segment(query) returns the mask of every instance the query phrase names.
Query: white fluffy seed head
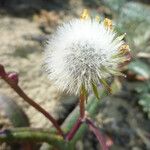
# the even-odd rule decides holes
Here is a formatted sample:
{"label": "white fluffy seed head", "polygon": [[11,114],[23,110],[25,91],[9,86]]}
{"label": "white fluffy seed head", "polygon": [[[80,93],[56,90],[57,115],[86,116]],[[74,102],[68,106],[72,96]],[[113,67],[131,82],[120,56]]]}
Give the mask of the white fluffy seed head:
{"label": "white fluffy seed head", "polygon": [[115,32],[110,28],[105,25],[104,22],[99,22],[93,19],[87,19],[83,20],[79,19],[74,19],[67,23],[65,23],[58,28],[56,32],[50,38],[46,47],[45,52],[45,60],[46,68],[49,77],[60,90],[79,95],[82,86],[84,86],[84,89],[88,92],[95,87],[100,83],[107,87],[107,85],[104,80],[112,74],[118,74],[118,65],[126,60],[124,54],[120,53],[120,47],[125,43],[122,41],[123,37],[117,37]]}

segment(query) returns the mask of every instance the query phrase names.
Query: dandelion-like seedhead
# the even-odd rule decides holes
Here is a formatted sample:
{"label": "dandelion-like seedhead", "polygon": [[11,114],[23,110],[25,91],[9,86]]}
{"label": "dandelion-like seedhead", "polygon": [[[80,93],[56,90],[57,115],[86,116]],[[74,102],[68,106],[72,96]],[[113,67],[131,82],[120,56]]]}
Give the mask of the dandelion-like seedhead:
{"label": "dandelion-like seedhead", "polygon": [[75,94],[79,95],[82,90],[85,94],[92,90],[93,90],[97,97],[97,86],[101,83],[106,88],[110,91],[109,87],[105,80],[112,75],[122,75],[119,69],[119,66],[129,59],[127,59],[127,54],[129,54],[129,47],[123,42],[124,35],[118,37],[113,28],[111,20],[107,19],[101,22],[99,21],[99,17],[94,18],[96,19],[91,19],[86,11],[84,11],[80,19],[74,19],[67,23],[62,24],[57,30],[50,38],[46,47],[45,54],[45,59],[46,69],[49,75],[49,77],[60,90],[66,91]]}

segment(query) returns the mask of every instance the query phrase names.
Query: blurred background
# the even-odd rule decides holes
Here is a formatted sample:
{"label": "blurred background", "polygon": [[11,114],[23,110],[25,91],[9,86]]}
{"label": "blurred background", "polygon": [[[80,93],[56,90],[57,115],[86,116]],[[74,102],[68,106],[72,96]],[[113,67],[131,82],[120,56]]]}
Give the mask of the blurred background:
{"label": "blurred background", "polygon": [[[79,18],[84,8],[89,10],[91,16],[100,15],[101,20],[105,17],[112,19],[115,28],[119,34],[127,33],[125,39],[130,46],[132,53],[132,61],[123,71],[127,74],[127,78],[114,78],[112,82],[113,94],[108,96],[101,100],[101,104],[95,119],[98,125],[108,137],[108,142],[111,146],[110,150],[150,150],[150,66],[150,0],[10,0],[0,0],[0,63],[5,66],[7,71],[15,71],[19,73],[19,83],[26,93],[55,117],[58,121],[60,125],[68,115],[75,107],[78,103],[78,98],[74,96],[59,92],[48,79],[46,74],[42,67],[43,52],[45,43],[50,34],[54,32],[58,25],[65,21],[75,18]],[[7,84],[0,80],[0,130],[12,127],[21,127],[28,126],[38,128],[50,128],[51,126],[45,118],[20,98],[13,90],[9,88]],[[80,140],[76,144],[76,149],[81,150],[87,149],[90,150],[99,150],[99,145],[95,137],[89,132]],[[0,143],[0,150],[15,149],[13,146],[5,143]],[[48,150],[48,145],[41,144],[39,147],[40,150]]]}

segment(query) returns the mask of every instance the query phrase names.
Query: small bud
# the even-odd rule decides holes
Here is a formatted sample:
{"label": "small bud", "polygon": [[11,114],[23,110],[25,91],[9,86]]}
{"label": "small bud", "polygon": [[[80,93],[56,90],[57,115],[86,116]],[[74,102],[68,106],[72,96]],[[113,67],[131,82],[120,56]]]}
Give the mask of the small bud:
{"label": "small bud", "polygon": [[18,83],[18,74],[15,72],[11,72],[7,74],[7,76],[9,80],[10,81],[15,84],[17,85]]}
{"label": "small bud", "polygon": [[0,77],[4,77],[6,75],[5,71],[4,66],[0,64]]}

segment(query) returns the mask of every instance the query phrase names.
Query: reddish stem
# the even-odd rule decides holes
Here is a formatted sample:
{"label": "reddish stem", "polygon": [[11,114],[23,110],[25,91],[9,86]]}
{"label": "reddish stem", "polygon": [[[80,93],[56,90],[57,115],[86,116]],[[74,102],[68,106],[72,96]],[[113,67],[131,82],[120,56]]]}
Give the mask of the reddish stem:
{"label": "reddish stem", "polygon": [[6,76],[2,76],[2,79],[7,83],[8,83],[9,86],[21,97],[28,103],[33,107],[40,112],[49,120],[50,120],[50,121],[57,130],[59,135],[63,136],[64,138],[64,134],[57,122],[49,113],[38,104],[26,95],[22,89],[17,85],[19,84],[16,84],[10,81],[8,77]]}
{"label": "reddish stem", "polygon": [[4,77],[6,74],[5,70],[3,66],[3,65],[0,64],[0,77]]}
{"label": "reddish stem", "polygon": [[94,123],[91,119],[87,118],[86,117],[86,122],[88,125],[90,129],[95,135],[97,138],[99,142],[102,147],[102,150],[108,150],[108,145],[107,147],[106,141],[104,137],[100,132],[98,128],[94,125]]}
{"label": "reddish stem", "polygon": [[65,140],[66,139],[68,141],[72,140],[72,139],[80,127],[82,123],[82,119],[80,118],[78,118],[78,119],[72,128],[66,136]]}

